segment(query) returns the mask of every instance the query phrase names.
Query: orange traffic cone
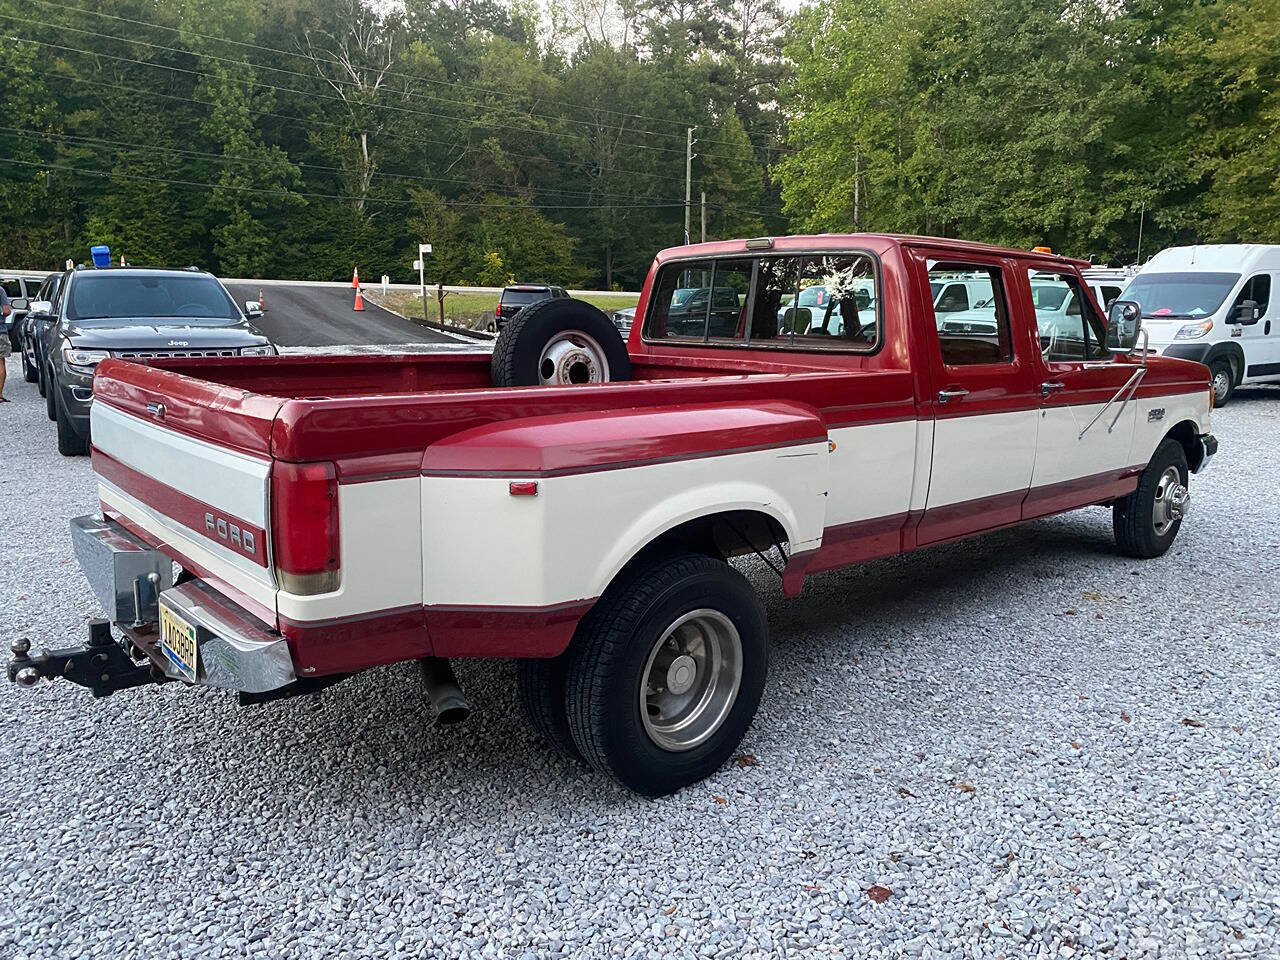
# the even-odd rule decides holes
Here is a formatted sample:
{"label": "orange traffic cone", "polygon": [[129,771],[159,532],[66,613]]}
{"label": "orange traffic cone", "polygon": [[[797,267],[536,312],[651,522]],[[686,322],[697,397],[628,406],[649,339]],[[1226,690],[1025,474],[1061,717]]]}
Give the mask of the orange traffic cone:
{"label": "orange traffic cone", "polygon": [[357,312],[361,312],[364,311],[364,306],[360,288],[357,285],[356,289],[353,309]]}
{"label": "orange traffic cone", "polygon": [[353,288],[358,289],[360,285],[358,278],[358,268],[353,267],[353,277],[351,285]]}

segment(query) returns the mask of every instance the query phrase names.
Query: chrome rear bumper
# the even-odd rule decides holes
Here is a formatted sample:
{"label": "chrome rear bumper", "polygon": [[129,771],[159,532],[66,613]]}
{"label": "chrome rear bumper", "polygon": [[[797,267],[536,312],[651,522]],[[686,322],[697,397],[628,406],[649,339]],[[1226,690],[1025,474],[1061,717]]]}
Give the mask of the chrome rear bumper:
{"label": "chrome rear bumper", "polygon": [[179,673],[161,649],[156,624],[163,604],[196,629],[198,657],[195,683],[257,695],[284,687],[297,680],[287,642],[199,579],[174,586],[174,561],[144,543],[114,521],[86,515],[71,520],[72,544],[85,576],[109,620],[126,635],[133,648],[146,656],[166,678],[191,681]]}

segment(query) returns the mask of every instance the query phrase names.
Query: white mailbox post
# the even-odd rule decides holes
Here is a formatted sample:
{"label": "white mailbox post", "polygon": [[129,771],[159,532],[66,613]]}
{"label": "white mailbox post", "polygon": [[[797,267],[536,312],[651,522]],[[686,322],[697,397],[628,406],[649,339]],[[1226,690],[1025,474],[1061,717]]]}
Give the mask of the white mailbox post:
{"label": "white mailbox post", "polygon": [[425,282],[424,265],[425,257],[432,252],[432,245],[429,243],[419,243],[418,247],[419,251],[419,255],[413,266],[419,271],[420,289],[425,323],[428,318],[428,310],[425,289]]}

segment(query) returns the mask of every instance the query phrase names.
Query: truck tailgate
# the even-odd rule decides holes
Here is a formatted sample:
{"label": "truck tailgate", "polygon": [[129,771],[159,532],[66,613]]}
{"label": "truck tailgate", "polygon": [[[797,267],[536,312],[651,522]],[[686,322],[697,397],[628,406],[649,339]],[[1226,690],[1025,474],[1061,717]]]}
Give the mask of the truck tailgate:
{"label": "truck tailgate", "polygon": [[95,378],[91,425],[93,463],[104,512],[166,552],[270,626],[276,623],[275,584],[270,558],[270,429],[281,400],[182,376],[177,373],[114,360],[103,361]]}

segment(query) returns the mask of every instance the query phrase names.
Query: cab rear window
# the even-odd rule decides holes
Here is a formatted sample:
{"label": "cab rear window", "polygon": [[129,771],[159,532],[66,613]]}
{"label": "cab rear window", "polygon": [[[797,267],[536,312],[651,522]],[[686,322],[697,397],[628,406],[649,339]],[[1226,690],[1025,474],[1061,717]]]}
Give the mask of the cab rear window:
{"label": "cab rear window", "polygon": [[643,337],[650,341],[699,341],[714,345],[783,349],[832,349],[870,353],[879,345],[881,325],[878,266],[871,255],[859,252],[811,253],[747,257],[737,256],[670,262],[661,268],[651,290]]}

